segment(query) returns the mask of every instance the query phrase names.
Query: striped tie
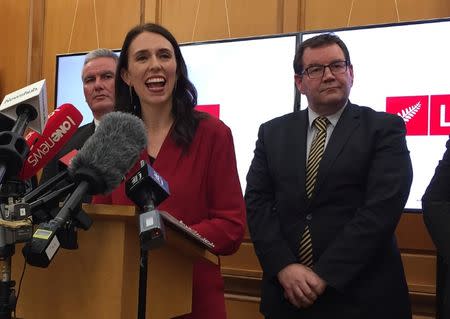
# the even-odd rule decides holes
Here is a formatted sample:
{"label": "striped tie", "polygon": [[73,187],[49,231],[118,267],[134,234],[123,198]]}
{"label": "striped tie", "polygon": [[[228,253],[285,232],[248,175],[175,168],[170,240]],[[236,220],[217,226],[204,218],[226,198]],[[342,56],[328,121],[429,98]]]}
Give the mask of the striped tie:
{"label": "striped tie", "polygon": [[[319,117],[314,120],[313,124],[317,130],[316,134],[312,142],[308,158],[306,169],[306,180],[305,185],[307,198],[311,197],[315,186],[316,178],[321,158],[322,158],[324,151],[327,132],[327,125],[329,124],[329,120],[325,117]],[[299,258],[301,263],[311,268],[313,262],[312,241],[309,227],[307,224],[301,237],[299,252]]]}

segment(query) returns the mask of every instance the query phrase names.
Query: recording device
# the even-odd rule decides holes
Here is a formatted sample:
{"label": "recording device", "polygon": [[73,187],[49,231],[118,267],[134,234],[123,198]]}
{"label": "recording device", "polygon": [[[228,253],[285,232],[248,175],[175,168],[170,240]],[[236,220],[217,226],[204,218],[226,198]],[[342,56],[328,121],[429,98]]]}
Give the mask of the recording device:
{"label": "recording device", "polygon": [[170,193],[168,184],[145,160],[141,160],[140,167],[137,172],[130,177],[126,182],[125,186],[126,194],[142,211],[139,217],[139,236],[142,250],[146,251],[154,249],[163,245],[166,239],[164,225],[159,211],[154,208],[168,197]]}
{"label": "recording device", "polygon": [[70,163],[69,170],[76,186],[71,194],[63,204],[62,208],[54,218],[48,222],[41,223],[33,235],[31,242],[27,243],[22,251],[28,264],[40,267],[47,267],[58,250],[60,243],[55,235],[58,230],[69,222],[73,215],[77,212],[85,194],[95,195],[101,193],[106,194],[110,192],[121,183],[125,175],[137,161],[141,152],[147,145],[145,126],[141,120],[134,115],[118,112],[112,112],[104,116],[96,131],[86,142]]}
{"label": "recording device", "polygon": [[24,242],[28,241],[32,235],[32,229],[31,214],[29,205],[25,203],[15,203],[12,201],[0,204],[1,216],[4,216],[0,220],[1,232],[3,232],[2,236],[0,236],[0,248],[17,243]]}

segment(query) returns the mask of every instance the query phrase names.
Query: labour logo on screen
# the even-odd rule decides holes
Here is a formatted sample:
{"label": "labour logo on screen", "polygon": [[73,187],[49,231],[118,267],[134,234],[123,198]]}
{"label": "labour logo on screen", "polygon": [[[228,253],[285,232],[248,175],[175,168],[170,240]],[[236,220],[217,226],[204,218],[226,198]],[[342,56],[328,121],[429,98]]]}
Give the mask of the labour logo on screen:
{"label": "labour logo on screen", "polygon": [[220,118],[220,105],[218,104],[211,104],[207,105],[198,105],[194,108],[198,111],[208,113],[213,116],[217,118]]}
{"label": "labour logo on screen", "polygon": [[389,113],[396,114],[403,118],[405,122],[407,130],[407,135],[428,135],[428,96],[402,96],[398,97],[386,97],[386,111]]}
{"label": "labour logo on screen", "polygon": [[389,113],[395,114],[403,118],[405,122],[407,130],[407,135],[419,136],[422,135],[450,135],[450,95],[423,95],[421,96],[409,96],[387,97],[386,100],[386,111]]}
{"label": "labour logo on screen", "polygon": [[430,98],[430,135],[450,135],[450,95],[432,95]]}

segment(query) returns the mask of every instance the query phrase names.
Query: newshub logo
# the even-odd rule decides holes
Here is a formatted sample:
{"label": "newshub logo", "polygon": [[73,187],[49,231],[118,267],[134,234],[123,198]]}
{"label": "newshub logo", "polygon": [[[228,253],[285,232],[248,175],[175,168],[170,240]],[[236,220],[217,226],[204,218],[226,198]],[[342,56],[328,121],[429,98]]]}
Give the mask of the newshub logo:
{"label": "newshub logo", "polygon": [[406,96],[402,96],[386,97],[386,111],[389,113],[395,114],[403,118],[405,122],[407,130],[407,135],[419,136],[422,135],[450,135],[450,94],[446,94],[442,95],[428,95]]}

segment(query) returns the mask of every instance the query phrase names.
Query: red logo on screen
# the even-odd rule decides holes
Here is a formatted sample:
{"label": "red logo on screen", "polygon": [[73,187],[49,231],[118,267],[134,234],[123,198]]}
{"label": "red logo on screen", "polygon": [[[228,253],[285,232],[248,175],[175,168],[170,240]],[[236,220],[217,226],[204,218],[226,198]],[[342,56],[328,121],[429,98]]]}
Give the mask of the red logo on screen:
{"label": "red logo on screen", "polygon": [[220,114],[220,105],[218,104],[213,104],[209,105],[198,105],[194,108],[198,111],[208,113],[212,116],[219,118]]}
{"label": "red logo on screen", "polygon": [[405,122],[407,130],[407,135],[428,135],[428,96],[405,96],[401,97],[386,97],[386,111],[389,113],[395,114],[403,118]]}
{"label": "red logo on screen", "polygon": [[450,135],[450,95],[432,95],[430,105],[430,135]]}
{"label": "red logo on screen", "polygon": [[423,96],[386,97],[386,112],[398,115],[405,121],[407,130],[407,135],[450,135],[450,95],[427,95]]}

